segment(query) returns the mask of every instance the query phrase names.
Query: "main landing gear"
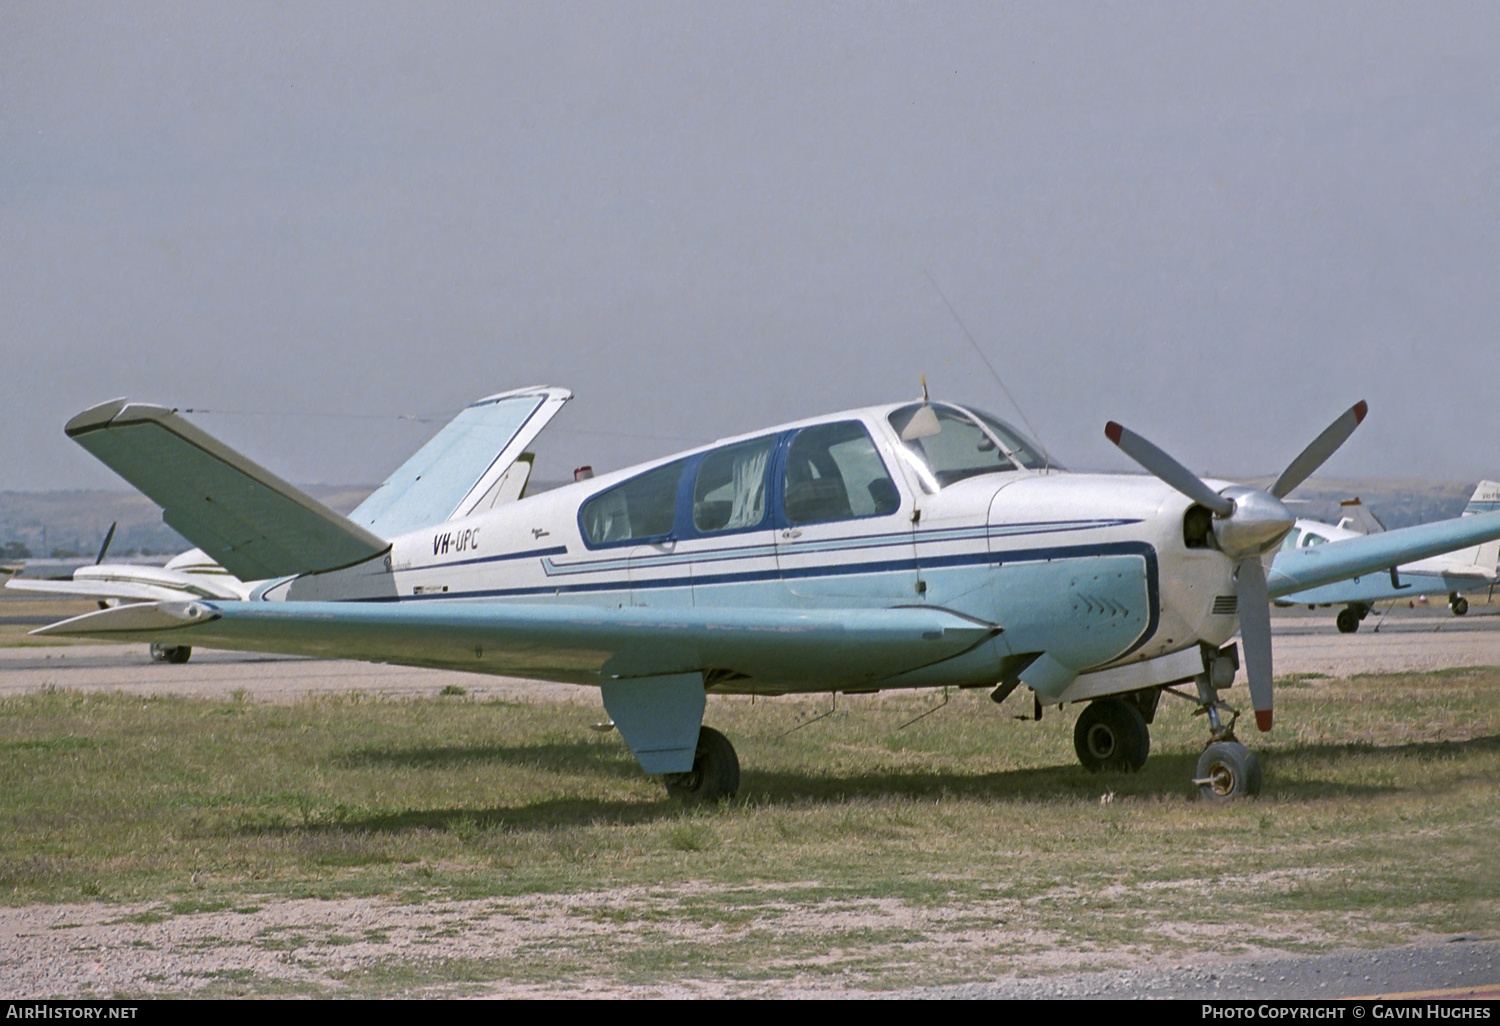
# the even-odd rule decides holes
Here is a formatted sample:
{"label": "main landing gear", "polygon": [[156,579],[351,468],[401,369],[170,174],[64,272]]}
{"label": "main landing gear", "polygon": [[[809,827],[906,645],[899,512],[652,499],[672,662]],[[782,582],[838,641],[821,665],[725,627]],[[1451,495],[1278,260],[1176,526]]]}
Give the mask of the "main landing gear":
{"label": "main landing gear", "polygon": [[1364,620],[1370,611],[1370,607],[1360,604],[1351,604],[1339,612],[1336,617],[1336,625],[1339,632],[1347,634],[1356,632],[1359,628],[1360,623]]}
{"label": "main landing gear", "polygon": [[1196,677],[1197,699],[1169,688],[1154,688],[1093,700],[1077,719],[1074,734],[1075,750],[1082,765],[1092,772],[1137,772],[1144,767],[1150,748],[1149,728],[1163,690],[1195,703],[1210,723],[1210,741],[1197,763],[1193,781],[1203,799],[1216,802],[1257,795],[1262,787],[1262,772],[1257,757],[1236,739],[1233,728],[1239,711],[1219,700],[1218,691],[1231,685],[1238,667],[1238,651],[1232,645],[1223,650],[1206,649],[1204,658],[1205,672]]}
{"label": "main landing gear", "polygon": [[[1074,733],[1075,750],[1082,765],[1091,772],[1111,771],[1138,772],[1145,764],[1150,748],[1150,739],[1147,718],[1133,696],[1100,699],[1091,702],[1078,718]],[[1150,703],[1153,714],[1155,703],[1153,699]]]}
{"label": "main landing gear", "polygon": [[1456,593],[1451,593],[1449,597],[1449,606],[1454,616],[1462,616],[1467,613],[1469,606],[1466,598]]}
{"label": "main landing gear", "polygon": [[152,643],[150,647],[150,656],[153,662],[157,662],[173,664],[183,664],[188,662],[192,652],[191,646],[171,646]]}
{"label": "main landing gear", "polygon": [[700,729],[692,770],[684,773],[665,774],[663,778],[668,795],[693,804],[705,804],[733,797],[739,787],[740,768],[734,748],[724,735],[710,727],[704,726]]}

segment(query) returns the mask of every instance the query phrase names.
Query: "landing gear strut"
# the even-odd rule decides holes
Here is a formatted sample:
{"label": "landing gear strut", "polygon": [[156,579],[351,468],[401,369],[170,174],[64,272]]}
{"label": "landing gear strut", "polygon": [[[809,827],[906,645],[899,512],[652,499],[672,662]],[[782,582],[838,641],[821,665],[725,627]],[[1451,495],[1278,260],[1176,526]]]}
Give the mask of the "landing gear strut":
{"label": "landing gear strut", "polygon": [[684,773],[665,774],[663,778],[666,789],[670,796],[695,804],[705,804],[733,797],[738,790],[740,771],[737,756],[733,747],[724,734],[704,725],[700,730],[692,770]]}
{"label": "landing gear strut", "polygon": [[[1258,758],[1236,739],[1233,728],[1239,714],[1237,710],[1219,700],[1215,683],[1227,685],[1233,680],[1233,671],[1227,667],[1229,656],[1223,653],[1211,655],[1205,650],[1205,672],[1195,678],[1200,713],[1207,716],[1210,726],[1210,742],[1198,760],[1194,781],[1203,800],[1219,802],[1257,795],[1261,790],[1262,776]],[[1231,715],[1228,723],[1222,722],[1221,711]],[[1237,652],[1233,652],[1234,660],[1237,665]]]}
{"label": "landing gear strut", "polygon": [[150,655],[153,662],[162,662],[172,664],[183,664],[189,661],[192,651],[191,646],[171,646],[152,643],[150,647]]}

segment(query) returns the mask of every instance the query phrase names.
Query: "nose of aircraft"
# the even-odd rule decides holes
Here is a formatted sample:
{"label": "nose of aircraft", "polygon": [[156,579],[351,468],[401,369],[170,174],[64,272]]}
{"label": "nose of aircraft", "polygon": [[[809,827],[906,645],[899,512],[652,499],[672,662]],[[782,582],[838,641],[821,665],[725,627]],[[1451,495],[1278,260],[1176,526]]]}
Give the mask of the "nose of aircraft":
{"label": "nose of aircraft", "polygon": [[1230,516],[1214,520],[1213,527],[1220,549],[1235,560],[1264,552],[1281,539],[1295,523],[1295,515],[1276,497],[1265,491],[1241,486],[1232,486],[1219,493],[1233,502],[1233,511]]}

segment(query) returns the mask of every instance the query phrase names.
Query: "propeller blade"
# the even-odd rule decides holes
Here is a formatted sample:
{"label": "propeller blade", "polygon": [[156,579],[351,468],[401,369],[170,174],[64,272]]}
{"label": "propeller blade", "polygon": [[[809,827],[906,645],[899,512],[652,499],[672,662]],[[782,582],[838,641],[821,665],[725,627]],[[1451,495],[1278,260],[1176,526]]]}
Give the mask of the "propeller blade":
{"label": "propeller blade", "polygon": [[1106,426],[1105,433],[1109,440],[1149,472],[1190,499],[1222,516],[1229,516],[1234,510],[1233,502],[1213,491],[1194,474],[1152,443],[1111,420]]}
{"label": "propeller blade", "polygon": [[1266,574],[1258,555],[1241,560],[1236,570],[1236,592],[1246,672],[1257,725],[1262,732],[1269,731],[1272,725],[1274,700],[1271,626]]}
{"label": "propeller blade", "polygon": [[102,564],[111,543],[117,527],[117,521],[112,523],[102,543],[95,565]]}
{"label": "propeller blade", "polygon": [[1339,417],[1292,461],[1269,490],[1271,494],[1279,499],[1287,495],[1320,467],[1352,434],[1367,414],[1368,408],[1367,403],[1361,400]]}

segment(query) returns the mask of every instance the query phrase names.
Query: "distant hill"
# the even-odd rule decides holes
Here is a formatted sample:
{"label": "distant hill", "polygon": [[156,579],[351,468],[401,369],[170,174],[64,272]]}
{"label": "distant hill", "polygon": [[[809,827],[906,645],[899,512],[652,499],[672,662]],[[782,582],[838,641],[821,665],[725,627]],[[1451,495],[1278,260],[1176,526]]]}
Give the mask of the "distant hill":
{"label": "distant hill", "polygon": [[[1460,516],[1478,481],[1457,483],[1413,480],[1367,478],[1313,478],[1292,492],[1288,504],[1298,517],[1336,524],[1344,514],[1340,510],[1340,502],[1357,498],[1378,517],[1388,530]],[[1263,480],[1253,479],[1247,482],[1259,487],[1268,487],[1275,479],[1268,478]]]}
{"label": "distant hill", "polygon": [[[94,490],[36,492],[0,492],[0,549],[15,544],[23,545],[36,558],[59,554],[95,555],[111,522],[119,522],[110,552],[116,555],[139,553],[177,553],[193,547],[180,535],[161,521],[161,508],[137,492]],[[353,510],[374,488],[370,485],[302,485],[303,490],[343,514]]]}
{"label": "distant hill", "polygon": [[[160,508],[137,492],[91,490],[40,492],[0,492],[0,553],[9,545],[22,545],[38,558],[57,553],[93,556],[111,522],[119,524],[110,552],[121,556],[134,553],[177,553],[192,546],[160,519]],[[1391,529],[1460,515],[1475,484],[1391,479],[1324,479],[1308,481],[1294,492],[1292,508],[1299,516],[1336,523],[1340,517],[1339,501],[1358,497]],[[348,513],[373,490],[374,485],[301,485],[305,491],[339,512]],[[548,490],[565,482],[539,481],[528,487],[528,495]],[[1272,482],[1268,479],[1248,482],[1265,488]]]}

